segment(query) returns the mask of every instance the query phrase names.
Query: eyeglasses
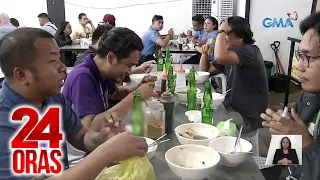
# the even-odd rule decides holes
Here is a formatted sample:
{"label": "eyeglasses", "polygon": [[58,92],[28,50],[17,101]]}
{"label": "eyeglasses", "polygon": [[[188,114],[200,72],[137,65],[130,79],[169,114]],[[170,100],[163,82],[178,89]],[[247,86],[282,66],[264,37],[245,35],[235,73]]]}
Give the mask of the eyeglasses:
{"label": "eyeglasses", "polygon": [[316,57],[310,56],[308,56],[301,53],[301,52],[297,50],[295,51],[295,55],[297,59],[297,61],[298,61],[302,60],[305,67],[309,67],[310,63],[310,60],[314,60],[318,58],[320,58],[320,56],[314,56]]}

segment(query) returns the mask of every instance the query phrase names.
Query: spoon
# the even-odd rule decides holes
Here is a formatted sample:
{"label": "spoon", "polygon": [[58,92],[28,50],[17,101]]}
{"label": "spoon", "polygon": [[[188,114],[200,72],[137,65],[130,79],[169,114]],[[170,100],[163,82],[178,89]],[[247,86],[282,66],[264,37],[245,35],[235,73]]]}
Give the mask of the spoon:
{"label": "spoon", "polygon": [[151,147],[168,141],[171,139],[165,139],[167,140],[158,141],[160,142],[155,141],[152,143],[147,146],[150,147]]}
{"label": "spoon", "polygon": [[221,96],[225,96],[228,92],[232,90],[232,88],[229,89],[224,93],[218,96],[219,99]]}
{"label": "spoon", "polygon": [[242,132],[243,126],[242,124],[241,126],[237,137],[234,147],[234,151],[233,151],[229,154],[232,154],[241,153],[240,142],[240,137]]}

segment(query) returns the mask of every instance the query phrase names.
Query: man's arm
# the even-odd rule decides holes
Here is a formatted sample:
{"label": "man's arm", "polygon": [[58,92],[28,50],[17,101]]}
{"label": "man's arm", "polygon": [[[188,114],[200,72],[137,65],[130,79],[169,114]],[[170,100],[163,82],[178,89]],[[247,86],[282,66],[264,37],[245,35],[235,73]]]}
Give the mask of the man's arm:
{"label": "man's arm", "polygon": [[131,84],[127,86],[119,86],[115,94],[109,96],[111,99],[115,100],[119,100],[123,99],[130,93],[134,91],[138,88],[138,85],[134,84]]}
{"label": "man's arm", "polygon": [[169,33],[166,37],[166,38],[163,39],[159,37],[160,38],[156,40],[155,43],[160,46],[163,47],[167,46],[168,42],[169,43],[171,35],[170,37]]}
{"label": "man's arm", "polygon": [[212,64],[212,63],[209,62],[209,56],[207,52],[204,51],[206,51],[206,47],[202,48],[204,50],[202,50],[203,52],[200,59],[199,69],[202,71],[205,71],[210,73],[214,73],[218,71]]}

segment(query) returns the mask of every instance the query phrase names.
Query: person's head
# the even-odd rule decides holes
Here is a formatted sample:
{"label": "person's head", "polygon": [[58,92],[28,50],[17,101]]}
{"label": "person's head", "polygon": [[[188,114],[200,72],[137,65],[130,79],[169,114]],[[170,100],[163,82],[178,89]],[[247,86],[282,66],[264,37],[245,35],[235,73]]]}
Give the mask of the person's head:
{"label": "person's head", "polygon": [[1,13],[0,16],[0,27],[6,24],[10,23],[10,20],[8,15],[3,13]]}
{"label": "person's head", "polygon": [[116,26],[115,20],[116,22],[116,20],[114,16],[110,14],[106,14],[103,19],[103,22],[107,24],[109,24],[115,26]]}
{"label": "person's head", "polygon": [[286,149],[290,150],[291,148],[291,142],[289,138],[287,137],[283,137],[281,140],[280,144],[281,148],[282,149]]}
{"label": "person's head", "polygon": [[12,25],[18,28],[20,25],[19,26],[19,21],[18,20],[14,18],[10,18],[10,21]]}
{"label": "person's head", "polygon": [[85,13],[81,13],[78,15],[79,23],[82,25],[87,25],[89,22],[89,20],[86,14]]}
{"label": "person's head", "polygon": [[227,36],[226,37],[228,49],[234,49],[239,48],[246,44],[254,44],[255,40],[253,38],[253,33],[251,30],[250,25],[247,20],[242,17],[237,16],[233,16],[228,18],[228,25],[230,26],[231,30],[228,32],[226,32]]}
{"label": "person's head", "polygon": [[99,67],[100,71],[104,73],[106,78],[113,80],[117,82],[121,82],[125,75],[127,75],[131,70],[132,66],[137,64],[140,55],[143,48],[143,44],[141,39],[136,33],[131,30],[127,28],[115,27],[108,32],[109,33],[104,33],[102,37],[100,38],[99,43],[99,47],[97,51],[97,57],[101,60]]}
{"label": "person's head", "polygon": [[193,28],[195,31],[199,31],[203,29],[204,27],[204,21],[205,21],[203,16],[199,14],[196,15],[192,17],[192,22]]}
{"label": "person's head", "polygon": [[61,35],[69,36],[72,32],[72,30],[71,26],[69,22],[63,21],[65,22],[61,22],[57,31],[55,35],[55,38],[57,38]]}
{"label": "person's head", "polygon": [[152,19],[152,26],[154,29],[159,31],[163,29],[163,23],[164,25],[163,17],[160,15],[154,15]]}
{"label": "person's head", "polygon": [[109,24],[101,24],[103,25],[99,25],[94,31],[92,35],[92,45],[98,45],[100,37],[106,32],[107,32],[113,28],[115,26],[113,26]]}
{"label": "person's head", "polygon": [[49,16],[45,13],[40,13],[38,16],[40,26],[44,26],[46,23],[50,22],[50,20]]}
{"label": "person's head", "polygon": [[204,23],[204,28],[206,32],[211,32],[215,30],[218,30],[218,22],[216,18],[210,16],[208,17],[207,17]]}
{"label": "person's head", "polygon": [[7,34],[0,42],[0,63],[1,69],[5,77],[7,83],[15,87],[21,91],[27,92],[28,96],[34,96],[31,98],[39,99],[48,97],[59,93],[63,83],[63,81],[66,77],[66,67],[60,59],[60,51],[56,42],[51,34],[39,28],[21,28]]}
{"label": "person's head", "polygon": [[300,26],[300,30],[303,35],[302,41],[299,45],[299,51],[295,52],[299,61],[297,68],[297,74],[298,78],[301,83],[302,89],[307,92],[314,93],[320,93],[320,80],[319,82],[320,74],[320,12],[311,15],[301,22]]}

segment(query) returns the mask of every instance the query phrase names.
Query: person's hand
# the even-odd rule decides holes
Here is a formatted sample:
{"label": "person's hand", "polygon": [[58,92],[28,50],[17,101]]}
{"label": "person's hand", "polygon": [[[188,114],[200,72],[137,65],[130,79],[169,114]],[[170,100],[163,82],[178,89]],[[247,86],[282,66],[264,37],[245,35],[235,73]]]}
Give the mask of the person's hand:
{"label": "person's hand", "polygon": [[187,36],[191,37],[192,35],[192,31],[190,30],[187,31]]}
{"label": "person's hand", "polygon": [[101,145],[102,147],[103,148],[107,150],[105,151],[111,154],[107,154],[104,156],[111,156],[113,162],[119,162],[127,159],[133,157],[137,156],[144,157],[148,149],[148,144],[147,144],[145,139],[135,135],[133,133],[129,132],[125,132],[118,134],[113,137]]}
{"label": "person's hand", "polygon": [[145,83],[140,85],[138,88],[139,91],[140,89],[141,95],[141,97],[144,99],[142,100],[147,100],[152,97],[156,97],[157,95],[158,94],[154,91],[155,83],[153,82],[148,82],[150,83]]}
{"label": "person's hand", "polygon": [[174,33],[172,28],[171,27],[168,31],[168,34],[171,36],[173,36],[173,32]]}
{"label": "person's hand", "polygon": [[224,21],[219,27],[218,29],[227,33],[227,32],[231,31],[231,28],[228,24],[228,17],[226,17]]}
{"label": "person's hand", "polygon": [[92,22],[89,18],[88,20],[88,23],[91,24],[92,24]]}
{"label": "person's hand", "polygon": [[98,136],[99,140],[102,142],[104,142],[108,140],[117,134],[125,131],[125,126],[123,122],[122,122],[117,114],[118,113],[112,112],[111,113],[107,111],[103,113],[102,112],[102,117],[101,117],[97,120],[102,121],[98,124],[101,124],[100,128],[100,132]]}
{"label": "person's hand", "polygon": [[263,113],[259,116],[264,120],[262,123],[263,126],[269,128],[270,133],[274,135],[302,135],[303,144],[303,148],[304,147],[312,143],[312,138],[305,123],[295,111],[292,107],[291,111],[291,115],[293,118],[293,120],[289,118],[285,117],[282,117],[282,111],[278,111],[277,113],[272,110],[268,108],[265,113]]}
{"label": "person's hand", "polygon": [[283,166],[284,165],[288,165],[288,159],[287,158],[283,158],[282,161]]}
{"label": "person's hand", "polygon": [[192,37],[192,42],[195,46],[197,42],[197,39],[194,37]]}
{"label": "person's hand", "polygon": [[152,60],[145,62],[142,64],[141,65],[141,66],[135,68],[135,70],[136,68],[135,73],[150,73],[152,69],[151,63],[152,64],[156,64],[156,61],[155,60]]}
{"label": "person's hand", "polygon": [[158,81],[157,80],[157,76],[146,75],[145,77],[144,75],[143,81],[142,79],[141,84],[152,82]]}
{"label": "person's hand", "polygon": [[201,47],[202,54],[212,55],[213,54],[213,50],[211,46],[206,44]]}

